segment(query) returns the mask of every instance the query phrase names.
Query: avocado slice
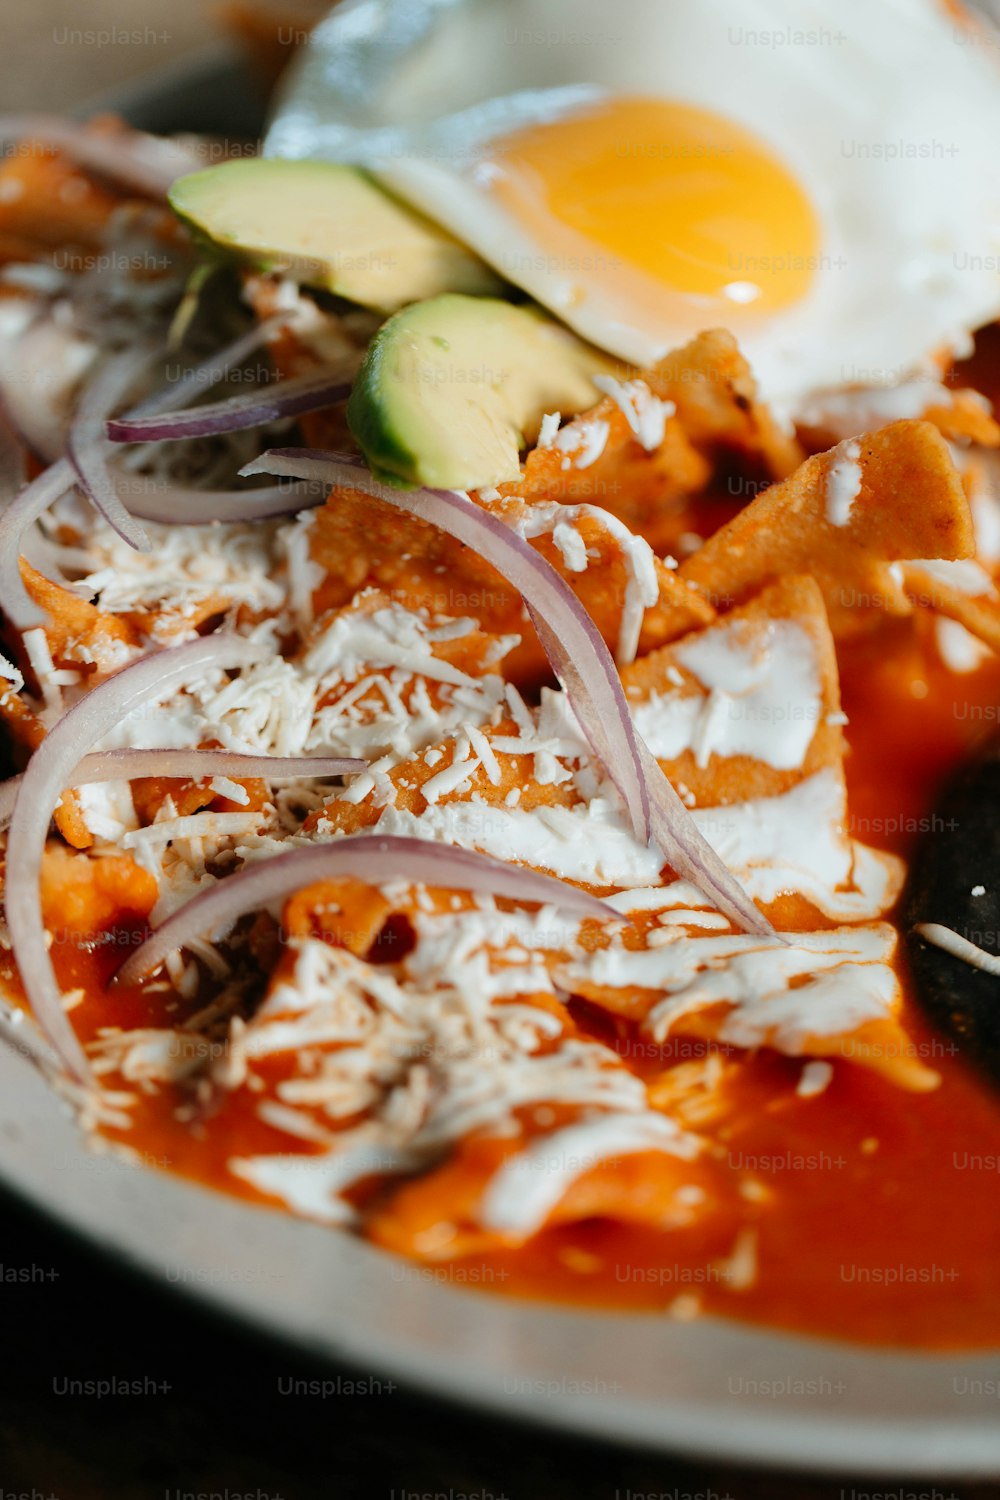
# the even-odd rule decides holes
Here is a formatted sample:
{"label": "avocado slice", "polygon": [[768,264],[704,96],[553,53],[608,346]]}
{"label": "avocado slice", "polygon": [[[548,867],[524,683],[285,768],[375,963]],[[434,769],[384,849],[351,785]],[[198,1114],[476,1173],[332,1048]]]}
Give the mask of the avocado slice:
{"label": "avocado slice", "polygon": [[277,159],[237,159],[179,178],[169,190],[170,205],[203,244],[262,270],[286,270],[304,284],[321,288],[349,300],[388,314],[411,302],[449,291],[495,293],[500,285],[493,271],[446,232],[387,194],[363,173],[351,167],[326,162]]}
{"label": "avocado slice", "polygon": [[448,294],[412,306],[390,317],[375,337],[359,372],[347,408],[347,422],[373,472],[390,482],[454,489],[484,488],[520,478],[519,450],[535,439],[546,412],[577,413],[599,400],[592,375],[616,369],[611,360],[535,309],[495,299]]}

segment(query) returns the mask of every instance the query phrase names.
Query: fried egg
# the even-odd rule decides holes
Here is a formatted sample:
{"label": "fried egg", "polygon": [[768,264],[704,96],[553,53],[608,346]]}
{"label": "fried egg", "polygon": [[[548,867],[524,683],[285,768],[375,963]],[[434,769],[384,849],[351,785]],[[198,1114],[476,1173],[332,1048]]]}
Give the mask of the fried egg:
{"label": "fried egg", "polygon": [[1000,180],[992,161],[1000,126],[1000,41],[943,0],[843,0],[835,9],[787,0],[753,0],[737,8],[721,0],[435,0],[345,0],[323,24],[292,82],[266,142],[267,154],[326,157],[363,165],[387,187],[462,238],[505,277],[593,343],[632,364],[647,365],[704,327],[725,325],[736,333],[770,399],[791,415],[809,391],[850,382],[891,384],[946,350],[961,350],[973,330],[1000,312]]}

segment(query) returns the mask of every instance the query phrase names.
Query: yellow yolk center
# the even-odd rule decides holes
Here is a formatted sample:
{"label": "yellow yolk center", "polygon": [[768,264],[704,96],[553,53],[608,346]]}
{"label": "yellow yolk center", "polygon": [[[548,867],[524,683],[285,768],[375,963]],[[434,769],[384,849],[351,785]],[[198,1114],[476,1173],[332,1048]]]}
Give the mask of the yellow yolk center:
{"label": "yellow yolk center", "polygon": [[606,252],[585,270],[611,275],[622,266],[653,279],[660,287],[702,304],[747,305],[755,312],[775,312],[805,295],[818,261],[821,229],[810,201],[788,168],[746,129],[706,110],[654,98],[611,98],[572,116],[516,131],[495,144],[486,176],[492,192],[551,249],[566,249],[565,230]]}

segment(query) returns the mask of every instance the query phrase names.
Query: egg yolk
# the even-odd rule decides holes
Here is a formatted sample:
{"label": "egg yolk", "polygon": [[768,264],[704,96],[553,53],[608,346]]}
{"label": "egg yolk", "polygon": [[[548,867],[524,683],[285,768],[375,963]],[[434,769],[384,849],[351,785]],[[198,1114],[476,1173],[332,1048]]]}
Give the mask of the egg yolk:
{"label": "egg yolk", "polygon": [[565,231],[607,253],[581,269],[599,274],[625,267],[702,306],[712,302],[728,312],[743,304],[762,314],[781,310],[805,296],[818,263],[820,224],[808,197],[787,167],[746,129],[707,110],[656,98],[619,96],[556,120],[524,128],[496,141],[479,179],[548,249],[565,248]]}

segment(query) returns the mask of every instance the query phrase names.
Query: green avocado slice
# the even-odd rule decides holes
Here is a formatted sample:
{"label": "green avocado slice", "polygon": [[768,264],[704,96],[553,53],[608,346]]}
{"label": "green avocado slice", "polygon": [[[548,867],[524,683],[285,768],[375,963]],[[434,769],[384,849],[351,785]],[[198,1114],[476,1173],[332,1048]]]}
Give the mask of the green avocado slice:
{"label": "green avocado slice", "polygon": [[347,422],[374,473],[390,482],[453,489],[484,488],[519,479],[519,450],[537,437],[542,417],[548,412],[579,413],[600,399],[592,375],[615,370],[614,362],[535,309],[495,299],[448,294],[413,305],[390,318],[375,337],[356,380],[347,409]]}
{"label": "green avocado slice", "polygon": [[168,197],[175,212],[202,243],[262,270],[286,270],[304,284],[319,287],[358,304],[387,313],[413,302],[448,291],[489,294],[499,290],[500,283],[487,266],[446,232],[388,195],[363,173],[351,167],[324,162],[275,159],[237,159],[182,177],[172,185]]}

